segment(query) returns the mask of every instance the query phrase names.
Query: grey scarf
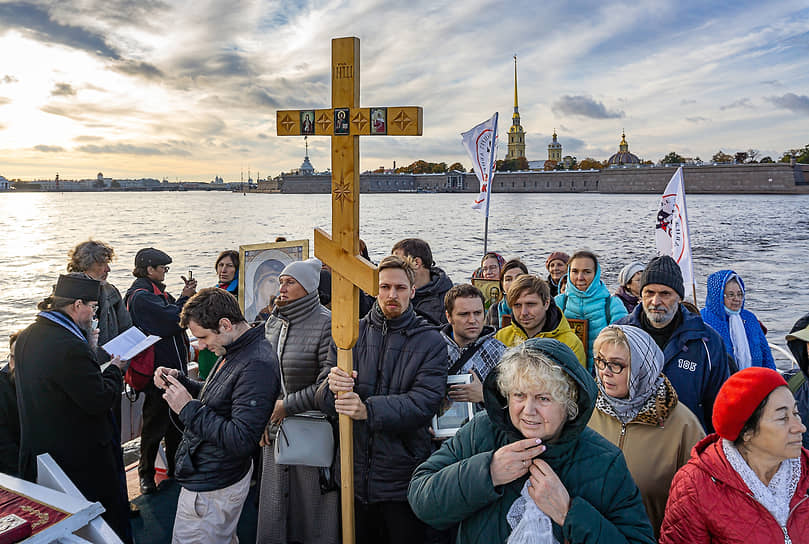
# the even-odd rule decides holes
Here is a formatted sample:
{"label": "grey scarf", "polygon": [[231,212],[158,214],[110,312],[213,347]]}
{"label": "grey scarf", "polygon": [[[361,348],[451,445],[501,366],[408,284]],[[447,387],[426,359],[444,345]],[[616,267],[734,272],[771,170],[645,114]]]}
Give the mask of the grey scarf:
{"label": "grey scarf", "polygon": [[641,329],[630,325],[609,325],[620,329],[626,335],[630,349],[630,359],[629,394],[627,398],[617,398],[607,395],[598,372],[596,372],[596,380],[600,395],[609,404],[617,418],[625,424],[633,420],[640,412],[649,399],[655,395],[665,378],[661,373],[664,363],[664,357],[662,352],[650,335]]}

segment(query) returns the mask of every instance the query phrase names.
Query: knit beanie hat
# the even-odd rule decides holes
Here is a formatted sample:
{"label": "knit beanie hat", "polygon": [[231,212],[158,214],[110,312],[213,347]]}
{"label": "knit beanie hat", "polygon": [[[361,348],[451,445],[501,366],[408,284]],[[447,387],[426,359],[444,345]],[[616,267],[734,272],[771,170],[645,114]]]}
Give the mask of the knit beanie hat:
{"label": "knit beanie hat", "polygon": [[734,374],[724,382],[718,393],[714,403],[712,419],[715,430],[721,437],[731,441],[735,441],[747,421],[758,406],[775,388],[788,385],[785,379],[777,372],[771,369],[763,367],[749,367]]}
{"label": "knit beanie hat", "polygon": [[322,262],[316,258],[311,258],[304,261],[296,261],[289,264],[284,268],[279,276],[289,276],[295,279],[305,290],[308,294],[317,290],[320,280],[320,273],[322,266]]}
{"label": "knit beanie hat", "polygon": [[560,251],[555,251],[550,254],[546,260],[545,266],[547,270],[550,263],[554,260],[559,260],[563,261],[566,266],[570,258],[568,254]]}
{"label": "knit beanie hat", "polygon": [[618,278],[619,286],[623,287],[627,285],[637,272],[643,272],[645,266],[640,262],[635,261],[623,267],[619,273]]}
{"label": "knit beanie hat", "polygon": [[684,298],[684,289],[682,273],[678,265],[674,259],[669,256],[665,255],[651,260],[643,272],[641,278],[640,287],[641,291],[647,284],[659,284],[667,286],[677,292],[681,299]]}

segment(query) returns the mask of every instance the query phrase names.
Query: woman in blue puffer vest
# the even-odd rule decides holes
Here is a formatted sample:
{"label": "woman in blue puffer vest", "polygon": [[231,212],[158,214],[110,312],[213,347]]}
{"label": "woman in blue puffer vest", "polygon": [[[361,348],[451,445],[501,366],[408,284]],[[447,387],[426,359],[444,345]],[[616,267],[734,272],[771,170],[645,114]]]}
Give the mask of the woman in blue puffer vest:
{"label": "woman in blue puffer vest", "polygon": [[592,347],[596,338],[604,327],[617,321],[628,314],[626,308],[620,298],[610,295],[609,291],[601,279],[601,269],[596,255],[589,251],[578,251],[570,259],[568,263],[568,282],[564,293],[557,295],[554,300],[556,304],[562,311],[567,319],[578,319],[587,321],[587,343],[584,342],[587,359],[587,368],[592,374],[593,370],[593,360]]}
{"label": "woman in blue puffer vest", "polygon": [[753,313],[744,308],[745,290],[743,280],[733,270],[721,270],[710,275],[707,281],[707,293],[705,307],[700,311],[704,322],[712,327],[722,336],[728,353],[733,356],[739,370],[752,366],[766,367],[776,369],[771,351],[759,321]]}

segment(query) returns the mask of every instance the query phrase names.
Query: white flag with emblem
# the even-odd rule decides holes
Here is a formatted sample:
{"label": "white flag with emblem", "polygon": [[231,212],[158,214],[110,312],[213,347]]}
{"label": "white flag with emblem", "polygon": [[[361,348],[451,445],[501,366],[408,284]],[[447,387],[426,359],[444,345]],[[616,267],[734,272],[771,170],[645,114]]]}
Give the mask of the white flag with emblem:
{"label": "white flag with emblem", "polygon": [[496,156],[496,147],[498,114],[496,111],[491,118],[466,132],[462,133],[463,144],[473,163],[473,167],[480,184],[480,193],[471,207],[484,213],[485,217],[489,217],[490,200],[489,195],[494,172],[494,167]]}
{"label": "white flag with emblem", "polygon": [[685,196],[683,172],[682,167],[679,167],[667,185],[663,194],[657,216],[655,232],[658,255],[670,255],[678,264],[682,273],[684,286],[695,286]]}

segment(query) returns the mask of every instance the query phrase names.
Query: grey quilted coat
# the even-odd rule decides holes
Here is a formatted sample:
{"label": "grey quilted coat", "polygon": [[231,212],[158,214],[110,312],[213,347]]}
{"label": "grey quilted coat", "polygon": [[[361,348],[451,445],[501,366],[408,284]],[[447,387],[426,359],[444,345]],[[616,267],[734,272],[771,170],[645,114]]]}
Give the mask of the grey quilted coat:
{"label": "grey quilted coat", "polygon": [[315,393],[319,384],[328,374],[330,366],[327,362],[331,340],[331,312],[320,304],[317,292],[313,292],[284,306],[276,306],[265,324],[265,336],[275,349],[279,357],[282,375],[287,394],[283,405],[288,416],[311,410],[316,410]]}

